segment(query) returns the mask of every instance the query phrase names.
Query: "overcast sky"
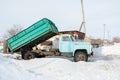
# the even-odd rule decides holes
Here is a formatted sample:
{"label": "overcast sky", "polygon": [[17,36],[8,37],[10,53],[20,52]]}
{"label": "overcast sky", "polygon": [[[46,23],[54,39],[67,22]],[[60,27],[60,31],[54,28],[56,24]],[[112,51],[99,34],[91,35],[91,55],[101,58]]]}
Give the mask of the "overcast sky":
{"label": "overcast sky", "polygon": [[[0,35],[1,35],[5,34],[8,29],[12,27],[15,24],[23,26],[23,28],[26,28],[31,25],[35,22],[43,18],[48,18],[54,22],[60,31],[77,30],[79,30],[82,20],[81,4],[80,1],[82,0],[0,0]],[[106,24],[106,39],[108,36],[108,32],[110,32],[110,36],[112,37],[115,36],[119,36],[120,38],[120,0],[83,0],[84,2],[85,16],[87,32],[87,36],[91,36],[95,38],[103,38],[103,34],[104,30],[103,24]]]}

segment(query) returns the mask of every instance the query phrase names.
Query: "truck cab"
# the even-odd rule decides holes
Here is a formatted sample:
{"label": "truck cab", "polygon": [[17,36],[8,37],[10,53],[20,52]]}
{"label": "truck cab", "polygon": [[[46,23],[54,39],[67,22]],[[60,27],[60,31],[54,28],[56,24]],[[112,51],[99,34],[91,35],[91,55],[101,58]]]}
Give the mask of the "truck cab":
{"label": "truck cab", "polygon": [[73,56],[74,58],[74,60],[75,62],[80,61],[87,61],[88,60],[88,56],[89,56],[93,54],[92,49],[92,47],[90,43],[86,42],[83,40],[75,40],[75,39],[72,35],[68,34],[64,34],[60,36],[59,41],[59,50],[61,54]]}

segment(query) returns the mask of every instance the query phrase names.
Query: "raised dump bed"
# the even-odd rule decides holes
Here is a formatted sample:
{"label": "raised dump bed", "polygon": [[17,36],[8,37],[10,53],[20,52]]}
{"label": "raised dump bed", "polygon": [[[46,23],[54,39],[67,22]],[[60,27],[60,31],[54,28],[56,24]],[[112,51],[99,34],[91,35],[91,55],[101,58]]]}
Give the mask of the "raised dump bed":
{"label": "raised dump bed", "polygon": [[21,49],[30,49],[36,45],[42,42],[43,42],[48,39],[52,37],[57,34],[58,34],[58,30],[54,23],[48,19],[47,18],[43,18],[43,19],[35,23],[26,29],[13,36],[7,40],[8,47],[9,51],[13,51],[11,52],[17,51]]}

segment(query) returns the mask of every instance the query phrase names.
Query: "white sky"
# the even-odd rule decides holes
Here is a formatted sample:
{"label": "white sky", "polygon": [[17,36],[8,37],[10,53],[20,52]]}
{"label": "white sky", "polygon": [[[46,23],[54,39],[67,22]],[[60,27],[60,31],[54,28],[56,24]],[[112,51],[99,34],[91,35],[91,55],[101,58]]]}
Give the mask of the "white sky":
{"label": "white sky", "polygon": [[[81,6],[80,0],[0,0],[0,34],[5,34],[5,32],[15,24],[17,24],[23,26],[23,28],[26,28],[31,25],[35,22],[45,17],[48,18],[54,22],[60,31],[73,30],[79,30],[82,21],[82,17]],[[87,32],[87,36],[91,36],[95,38],[103,38],[103,31],[104,29],[103,24],[106,24],[106,39],[107,37],[108,30],[110,32],[110,36],[112,37],[115,36],[119,36],[120,38],[120,0],[82,0],[84,1],[85,15]]]}

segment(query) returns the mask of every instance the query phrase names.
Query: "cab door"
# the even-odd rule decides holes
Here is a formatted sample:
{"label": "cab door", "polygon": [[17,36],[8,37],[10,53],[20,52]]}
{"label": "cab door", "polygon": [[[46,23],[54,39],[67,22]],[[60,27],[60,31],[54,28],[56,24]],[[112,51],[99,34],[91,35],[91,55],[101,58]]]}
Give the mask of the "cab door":
{"label": "cab door", "polygon": [[66,53],[70,53],[71,51],[71,41],[70,36],[62,36],[61,40],[59,44],[59,48],[60,52]]}

